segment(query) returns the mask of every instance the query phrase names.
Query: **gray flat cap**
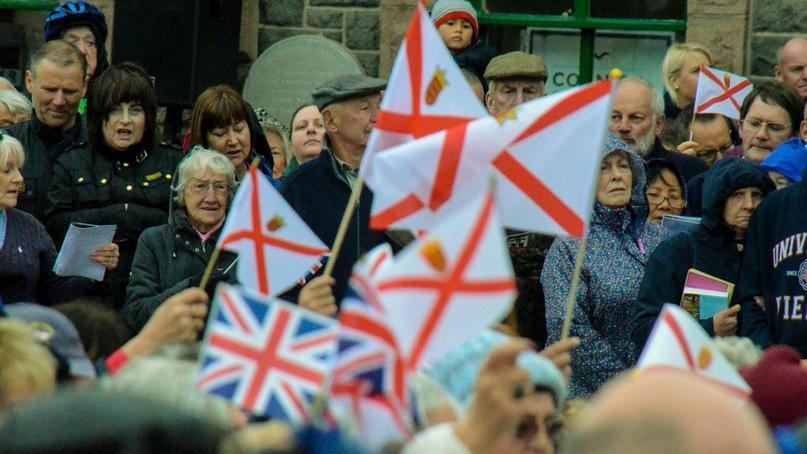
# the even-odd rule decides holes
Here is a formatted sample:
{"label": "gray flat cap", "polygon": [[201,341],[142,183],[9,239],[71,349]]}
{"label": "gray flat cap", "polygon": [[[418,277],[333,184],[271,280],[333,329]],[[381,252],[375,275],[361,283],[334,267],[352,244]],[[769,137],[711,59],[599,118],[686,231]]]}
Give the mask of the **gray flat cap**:
{"label": "gray flat cap", "polygon": [[387,82],[382,79],[370,77],[362,74],[352,74],[337,77],[329,80],[312,92],[313,101],[321,111],[330,104],[354,98],[371,95],[379,93],[386,88]]}
{"label": "gray flat cap", "polygon": [[496,57],[491,60],[485,70],[484,77],[486,81],[497,79],[512,78],[534,78],[546,81],[548,74],[547,68],[541,56],[528,54],[520,51],[509,52]]}

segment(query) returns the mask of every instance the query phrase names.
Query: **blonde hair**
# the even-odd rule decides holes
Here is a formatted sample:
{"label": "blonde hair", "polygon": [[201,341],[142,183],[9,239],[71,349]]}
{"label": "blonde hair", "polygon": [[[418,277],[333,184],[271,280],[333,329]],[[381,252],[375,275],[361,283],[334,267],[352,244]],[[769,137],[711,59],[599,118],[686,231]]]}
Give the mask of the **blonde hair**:
{"label": "blonde hair", "polygon": [[3,318],[0,322],[0,408],[8,403],[10,397],[9,392],[13,385],[23,383],[27,384],[27,390],[36,392],[49,391],[55,387],[56,379],[56,365],[53,357],[46,348],[37,342],[33,328],[21,321]]}
{"label": "blonde hair", "polygon": [[10,158],[17,169],[21,169],[24,164],[25,159],[24,148],[19,140],[7,134],[0,132],[0,169],[7,170],[7,164]]}
{"label": "blonde hair", "polygon": [[662,64],[662,71],[663,81],[667,92],[674,104],[678,105],[677,94],[673,85],[672,79],[679,76],[684,64],[684,60],[687,54],[693,52],[699,52],[707,58],[709,65],[713,65],[713,59],[711,54],[705,46],[697,43],[678,43],[671,46],[667,51]]}

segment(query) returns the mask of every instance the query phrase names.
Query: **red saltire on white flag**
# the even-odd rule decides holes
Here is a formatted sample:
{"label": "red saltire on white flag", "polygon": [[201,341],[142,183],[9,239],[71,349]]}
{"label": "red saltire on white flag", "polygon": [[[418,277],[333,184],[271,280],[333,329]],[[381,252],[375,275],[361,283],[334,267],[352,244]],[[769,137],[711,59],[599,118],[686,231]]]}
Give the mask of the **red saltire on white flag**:
{"label": "red saltire on white flag", "polygon": [[441,219],[452,214],[485,191],[488,176],[492,171],[497,178],[497,200],[503,224],[512,228],[579,237],[585,232],[593,205],[594,187],[611,110],[612,81],[607,80],[562,92],[522,104],[497,118],[485,117],[386,151],[375,158],[373,174],[366,182],[374,191],[371,226],[377,229],[402,228],[414,230],[428,230]]}
{"label": "red saltire on white flag", "polygon": [[733,119],[739,119],[741,106],[745,97],[752,91],[753,86],[749,80],[741,76],[731,73],[703,66],[700,71],[698,79],[696,95],[694,103],[696,113],[711,113],[720,114]]}
{"label": "red saltire on white flag", "polygon": [[348,288],[342,301],[339,318],[340,328],[337,353],[333,374],[330,404],[334,414],[351,413],[358,426],[358,438],[374,451],[380,451],[384,444],[390,441],[402,441],[411,437],[411,412],[408,402],[408,374],[395,337],[387,321],[387,316],[378,299],[375,277],[382,269],[391,265],[393,261],[392,247],[385,243],[368,252],[354,267]]}
{"label": "red saltire on white flag", "polygon": [[488,115],[487,111],[479,101],[439,35],[422,4],[418,3],[405,38],[397,54],[380,108],[379,115],[366,147],[360,171],[365,178],[372,170],[372,158],[379,152],[444,129]]}
{"label": "red saltire on white flag", "polygon": [[397,255],[393,264],[379,271],[375,280],[379,300],[410,372],[435,361],[481,330],[502,320],[510,310],[516,293],[515,281],[502,227],[499,222],[493,195],[486,194],[477,199],[412,243]]}
{"label": "red saltire on white flag", "polygon": [[304,276],[328,249],[304,222],[266,178],[255,167],[250,169],[240,184],[219,238],[218,247],[237,253],[239,257],[237,276],[242,286],[267,296],[276,295],[296,284],[299,279]]}
{"label": "red saltire on white flag", "polygon": [[654,326],[648,341],[636,365],[636,370],[650,372],[660,371],[667,372],[691,373],[706,380],[740,398],[749,398],[751,389],[741,376],[716,347],[714,341],[688,313],[678,306],[666,303]]}

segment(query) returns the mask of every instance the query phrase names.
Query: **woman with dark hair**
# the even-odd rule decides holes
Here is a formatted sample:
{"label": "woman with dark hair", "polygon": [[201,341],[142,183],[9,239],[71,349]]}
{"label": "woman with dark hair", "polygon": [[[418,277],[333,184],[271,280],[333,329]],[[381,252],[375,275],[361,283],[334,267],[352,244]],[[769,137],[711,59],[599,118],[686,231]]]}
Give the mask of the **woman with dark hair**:
{"label": "woman with dark hair", "polygon": [[[632,337],[639,351],[643,347],[665,303],[679,303],[684,290],[687,273],[691,268],[738,285],[746,233],[750,219],[763,197],[774,189],[773,184],[764,172],[748,161],[734,158],[725,158],[717,163],[708,174],[704,184],[703,201],[703,214],[700,224],[692,231],[678,233],[662,243],[649,258],[639,292],[638,300],[631,324]],[[734,306],[700,322],[706,333],[717,336],[730,336],[735,334],[737,327],[739,292],[735,292],[731,302]]]}
{"label": "woman with dark hair", "polygon": [[88,110],[88,144],[71,149],[60,156],[54,167],[53,181],[48,194],[47,227],[56,242],[60,244],[71,222],[117,225],[115,240],[120,249],[119,267],[110,275],[110,301],[117,307],[122,306],[134,251],[141,232],[146,228],[166,223],[169,205],[171,180],[182,155],[179,151],[158,143],[156,135],[156,97],[147,73],[139,66],[129,63],[122,63],[109,68],[97,78],[89,95]]}
{"label": "woman with dark hair", "polygon": [[215,150],[225,155],[235,167],[237,179],[241,179],[255,157],[261,157],[259,168],[266,175],[271,178],[274,165],[270,148],[253,110],[234,89],[224,84],[206,89],[197,99],[192,114],[188,150],[198,145]]}
{"label": "woman with dark hair", "polygon": [[686,205],[686,184],[676,165],[664,159],[652,159],[646,163],[647,185],[645,192],[648,205],[648,221],[653,223],[660,224],[664,215],[681,215]]}

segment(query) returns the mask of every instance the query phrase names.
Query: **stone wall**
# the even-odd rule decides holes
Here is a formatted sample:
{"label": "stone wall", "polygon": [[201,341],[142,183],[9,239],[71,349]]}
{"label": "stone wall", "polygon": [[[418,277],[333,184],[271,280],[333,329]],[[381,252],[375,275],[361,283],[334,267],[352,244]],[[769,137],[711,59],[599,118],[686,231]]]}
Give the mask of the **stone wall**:
{"label": "stone wall", "polygon": [[807,35],[807,5],[804,0],[751,0],[749,42],[750,40],[750,51],[747,62],[750,74],[757,76],[774,76],[774,68],[777,63],[776,56],[777,50],[789,39],[799,35],[803,36]]}
{"label": "stone wall", "polygon": [[259,21],[258,54],[275,43],[288,37],[303,34],[321,35],[341,43],[352,50],[369,75],[375,76],[379,74],[379,43],[380,29],[379,22],[380,0],[259,0]]}
{"label": "stone wall", "polygon": [[687,26],[686,41],[701,43],[711,51],[717,67],[736,73],[746,73],[747,66],[746,61],[749,6],[749,0],[689,0]]}

